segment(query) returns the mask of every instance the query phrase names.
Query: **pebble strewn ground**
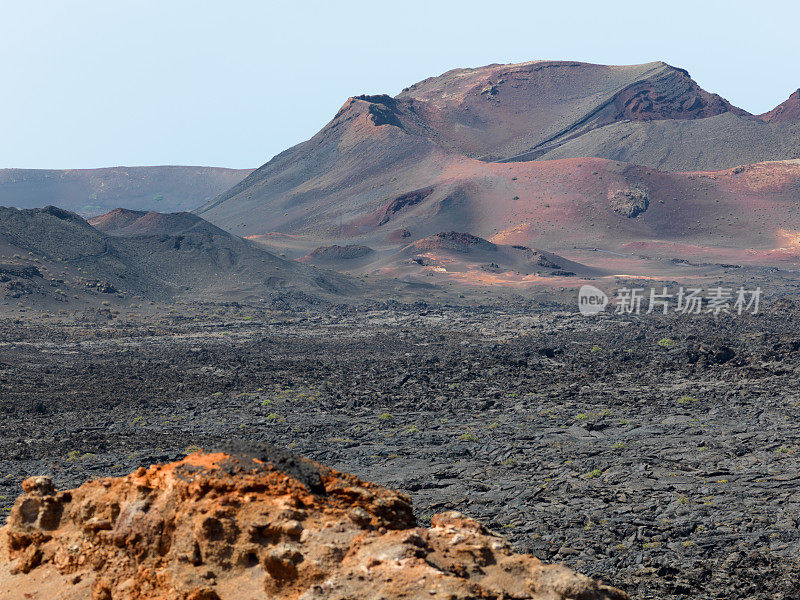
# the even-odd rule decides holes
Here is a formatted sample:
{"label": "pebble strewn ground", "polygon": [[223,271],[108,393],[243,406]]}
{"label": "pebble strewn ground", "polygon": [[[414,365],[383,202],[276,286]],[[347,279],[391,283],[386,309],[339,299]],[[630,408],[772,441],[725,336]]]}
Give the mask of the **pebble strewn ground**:
{"label": "pebble strewn ground", "polygon": [[126,474],[138,465],[174,459],[197,447],[236,437],[276,443],[337,468],[410,493],[423,521],[439,510],[456,509],[478,519],[545,560],[558,560],[644,598],[800,598],[800,400],[798,311],[786,305],[763,315],[722,319],[679,317],[582,317],[564,312],[454,309],[291,314],[228,307],[213,310],[188,306],[169,318],[123,316],[108,322],[8,319],[0,326],[0,511],[10,509],[22,479],[33,474],[51,475],[60,487],[76,486],[89,477]]}

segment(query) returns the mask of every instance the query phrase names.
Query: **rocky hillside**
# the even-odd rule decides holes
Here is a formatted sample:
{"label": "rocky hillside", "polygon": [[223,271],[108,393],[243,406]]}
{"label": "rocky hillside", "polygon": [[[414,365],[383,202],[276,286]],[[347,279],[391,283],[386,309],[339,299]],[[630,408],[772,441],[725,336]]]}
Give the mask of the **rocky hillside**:
{"label": "rocky hillside", "polygon": [[[134,299],[163,300],[178,298],[201,300],[263,300],[279,296],[286,298],[300,296],[309,298],[332,295],[340,297],[354,292],[355,288],[348,278],[275,256],[192,215],[147,213],[129,223],[123,237],[108,234],[92,226],[76,214],[54,207],[21,210],[0,207],[0,301],[6,304],[35,305],[75,309],[85,305],[128,305]],[[103,222],[125,220],[119,214]]]}
{"label": "rocky hillside", "polygon": [[514,553],[507,542],[467,517],[453,512],[433,516],[430,529],[417,526],[408,497],[272,448],[231,448],[212,454],[194,454],[177,463],[140,468],[127,477],[95,479],[74,490],[56,491],[48,477],[28,478],[4,528],[0,529],[0,596],[7,600],[39,597],[54,600],[233,600],[318,598],[344,600],[372,600],[376,598],[440,599],[511,598],[538,600],[625,600],[627,594],[558,565],[545,565],[532,556]]}

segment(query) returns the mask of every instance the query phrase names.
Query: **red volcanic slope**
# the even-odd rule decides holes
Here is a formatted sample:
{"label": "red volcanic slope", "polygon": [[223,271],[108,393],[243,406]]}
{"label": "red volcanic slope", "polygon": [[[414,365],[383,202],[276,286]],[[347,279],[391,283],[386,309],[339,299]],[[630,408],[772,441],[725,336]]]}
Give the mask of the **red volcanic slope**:
{"label": "red volcanic slope", "polygon": [[[346,240],[375,248],[392,247],[448,230],[464,231],[501,243],[520,244],[558,252],[576,246],[614,248],[640,240],[668,240],[700,246],[745,247],[767,250],[784,246],[784,231],[800,231],[800,162],[778,162],[708,173],[668,173],[624,163],[592,158],[512,163],[486,163],[433,150],[426,161],[405,168],[396,181],[387,181],[379,174],[348,184],[333,181],[339,173],[335,170],[312,179],[305,189],[325,189],[325,194],[286,195],[286,201],[252,208],[277,231],[305,236],[314,244]],[[647,197],[647,207],[633,218],[619,205],[641,193]],[[414,198],[414,202],[400,203],[397,198]],[[399,238],[398,232],[408,232],[409,238]]]}
{"label": "red volcanic slope", "polygon": [[800,89],[798,89],[783,103],[774,109],[760,116],[761,119],[771,122],[796,121],[800,121]]}

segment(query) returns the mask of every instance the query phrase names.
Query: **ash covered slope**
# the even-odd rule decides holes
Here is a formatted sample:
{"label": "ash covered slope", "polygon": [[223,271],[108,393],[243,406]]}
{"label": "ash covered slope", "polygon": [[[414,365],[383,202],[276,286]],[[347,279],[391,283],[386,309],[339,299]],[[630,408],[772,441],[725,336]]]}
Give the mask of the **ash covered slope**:
{"label": "ash covered slope", "polygon": [[0,205],[22,208],[37,208],[53,205],[87,216],[100,214],[120,206],[132,209],[168,212],[194,209],[244,179],[253,170],[182,166],[153,166],[149,167],[118,167],[94,169],[55,170],[33,169],[0,169]]}
{"label": "ash covered slope", "polygon": [[6,295],[11,291],[22,303],[46,296],[62,301],[85,300],[88,293],[112,300],[136,295],[152,299],[179,297],[197,299],[254,299],[281,294],[301,293],[321,295],[352,293],[354,288],[347,278],[281,259],[217,228],[192,215],[143,215],[158,223],[152,232],[143,227],[137,237],[113,237],[95,228],[75,214],[54,207],[21,210],[0,207],[0,255],[7,266],[36,268],[38,274],[21,281],[19,277],[6,282]]}
{"label": "ash covered slope", "polygon": [[[384,95],[352,97],[316,136],[280,154],[212,202],[195,212],[212,222],[245,237],[272,231],[313,235],[319,239],[340,240],[361,234],[364,229],[379,225],[386,229],[386,219],[422,201],[439,203],[445,221],[421,233],[427,235],[450,228],[488,237],[489,231],[469,228],[474,211],[463,206],[466,197],[479,205],[494,201],[484,190],[515,187],[495,167],[498,161],[538,161],[545,172],[550,159],[591,156],[667,170],[707,171],[769,160],[800,158],[800,119],[794,119],[794,101],[788,100],[777,115],[754,116],[701,89],[684,71],[659,62],[630,66],[607,66],[570,62],[539,61],[456,70],[414,85],[394,98]],[[463,173],[481,171],[474,161],[487,165],[481,176],[464,183]],[[581,188],[583,173],[575,174],[573,188]]]}
{"label": "ash covered slope", "polygon": [[558,565],[545,565],[532,556],[513,553],[507,542],[457,512],[434,515],[430,529],[416,525],[408,497],[269,447],[257,450],[234,449],[208,454],[193,454],[178,463],[142,467],[128,477],[97,479],[74,490],[57,492],[48,478],[34,477],[23,482],[23,491],[0,534],[0,595],[7,600],[22,600],[36,594],[51,600],[125,599],[130,600],[234,600],[319,598],[333,600],[370,600],[381,597],[418,599],[523,598],[534,600],[626,600],[627,594]]}
{"label": "ash covered slope", "polygon": [[428,139],[407,133],[399,123],[394,113],[383,104],[357,98],[350,98],[327,125],[309,140],[282,152],[231,189],[220,195],[214,202],[195,211],[204,218],[239,235],[247,235],[273,231],[292,231],[310,224],[320,237],[335,235],[349,222],[377,208],[376,199],[394,189],[408,189],[409,182],[422,181],[435,177],[448,155]]}

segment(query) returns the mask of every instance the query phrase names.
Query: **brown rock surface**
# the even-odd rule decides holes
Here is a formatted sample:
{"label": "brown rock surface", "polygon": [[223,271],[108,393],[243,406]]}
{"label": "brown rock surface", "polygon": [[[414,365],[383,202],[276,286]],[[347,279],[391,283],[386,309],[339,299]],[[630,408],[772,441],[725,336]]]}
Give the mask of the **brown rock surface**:
{"label": "brown rock surface", "polygon": [[408,497],[271,448],[255,452],[194,454],[177,463],[141,468],[126,477],[95,479],[74,490],[56,492],[47,478],[27,479],[5,527],[0,530],[0,598],[56,600],[248,600],[260,598],[335,599],[414,598],[467,598],[623,600],[626,594],[558,565],[545,565],[532,556],[515,554],[504,540],[458,512],[436,515],[428,529],[416,525]]}

